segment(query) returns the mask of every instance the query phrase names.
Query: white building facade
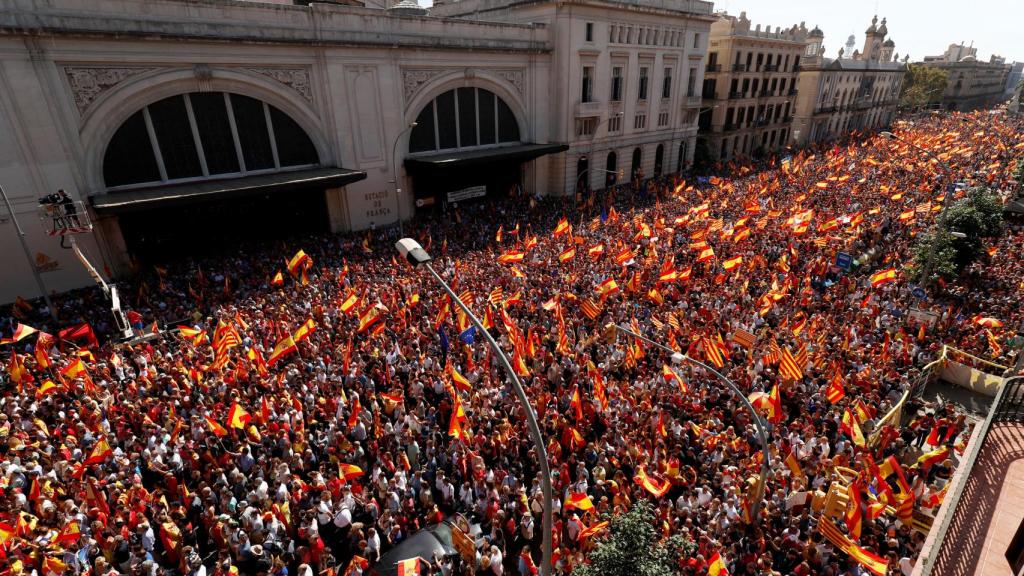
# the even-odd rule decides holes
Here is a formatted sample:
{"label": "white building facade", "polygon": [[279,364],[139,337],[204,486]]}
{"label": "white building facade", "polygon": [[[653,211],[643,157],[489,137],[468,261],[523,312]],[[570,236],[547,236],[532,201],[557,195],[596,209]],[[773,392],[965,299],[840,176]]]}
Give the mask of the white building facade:
{"label": "white building facade", "polygon": [[48,291],[62,291],[91,283],[84,269],[39,220],[38,198],[64,189],[89,212],[95,230],[79,239],[89,259],[113,278],[166,257],[230,248],[240,241],[272,235],[354,230],[389,225],[425,210],[443,217],[450,200],[507,195],[511,189],[539,195],[570,195],[580,181],[601,189],[618,172],[652,175],[676,171],[691,159],[712,3],[699,1],[535,2],[502,9],[498,1],[471,17],[454,9],[467,3],[440,5],[430,14],[410,3],[376,7],[221,0],[0,0],[0,181],[25,232],[29,258],[19,250],[13,220],[0,208],[2,284],[0,302],[40,296],[31,272],[39,272]]}

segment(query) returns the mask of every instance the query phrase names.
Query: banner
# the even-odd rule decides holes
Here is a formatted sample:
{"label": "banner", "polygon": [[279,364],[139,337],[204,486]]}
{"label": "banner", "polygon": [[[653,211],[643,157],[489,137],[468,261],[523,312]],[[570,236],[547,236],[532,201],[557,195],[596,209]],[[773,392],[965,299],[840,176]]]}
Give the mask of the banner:
{"label": "banner", "polygon": [[485,196],[487,192],[486,186],[481,185],[479,186],[474,186],[455,191],[451,191],[447,193],[447,199],[449,203],[459,202],[469,199],[481,197]]}

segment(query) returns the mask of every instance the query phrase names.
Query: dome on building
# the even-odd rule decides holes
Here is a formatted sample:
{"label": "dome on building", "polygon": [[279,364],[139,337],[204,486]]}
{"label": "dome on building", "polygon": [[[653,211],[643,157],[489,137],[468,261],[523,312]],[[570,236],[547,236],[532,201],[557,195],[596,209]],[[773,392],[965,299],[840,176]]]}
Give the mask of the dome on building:
{"label": "dome on building", "polygon": [[871,24],[867,30],[864,32],[867,34],[873,34],[877,32],[877,15],[873,17]]}
{"label": "dome on building", "polygon": [[808,37],[811,38],[823,38],[824,34],[817,25],[809,32]]}
{"label": "dome on building", "polygon": [[877,33],[884,36],[888,34],[886,23],[886,18],[883,18],[881,24],[882,25],[877,28]]}
{"label": "dome on building", "polygon": [[895,42],[891,39],[887,39],[883,44],[884,47],[895,47]]}

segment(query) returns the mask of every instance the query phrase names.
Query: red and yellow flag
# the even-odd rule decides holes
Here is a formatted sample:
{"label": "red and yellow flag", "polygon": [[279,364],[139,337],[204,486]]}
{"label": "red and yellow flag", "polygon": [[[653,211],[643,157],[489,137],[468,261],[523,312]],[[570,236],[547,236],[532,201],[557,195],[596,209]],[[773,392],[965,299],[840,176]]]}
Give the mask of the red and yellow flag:
{"label": "red and yellow flag", "polygon": [[100,438],[95,444],[88,458],[86,459],[85,464],[88,465],[104,462],[107,458],[113,454],[112,450],[105,438]]}
{"label": "red and yellow flag", "polygon": [[897,273],[895,268],[888,268],[890,269],[883,270],[871,275],[870,280],[871,285],[873,288],[878,287],[896,280]]}
{"label": "red and yellow flag", "polygon": [[291,335],[288,335],[277,344],[267,360],[267,365],[272,366],[279,360],[286,355],[296,351],[297,347]]}
{"label": "red and yellow flag", "polygon": [[708,568],[708,576],[730,576],[724,561],[719,552],[716,551],[710,558]]}
{"label": "red and yellow flag", "polygon": [[235,401],[232,405],[229,411],[227,421],[228,426],[237,429],[243,429],[248,425],[251,420],[251,415]]}
{"label": "red and yellow flag", "polygon": [[593,509],[594,507],[593,503],[588,495],[584,493],[571,492],[566,498],[563,505],[563,509],[567,511],[571,509],[577,509],[581,511],[587,511]]}
{"label": "red and yellow flag", "polygon": [[670,481],[666,479],[659,479],[647,474],[643,466],[637,467],[637,472],[633,479],[635,483],[641,486],[656,498],[662,497],[671,487]]}

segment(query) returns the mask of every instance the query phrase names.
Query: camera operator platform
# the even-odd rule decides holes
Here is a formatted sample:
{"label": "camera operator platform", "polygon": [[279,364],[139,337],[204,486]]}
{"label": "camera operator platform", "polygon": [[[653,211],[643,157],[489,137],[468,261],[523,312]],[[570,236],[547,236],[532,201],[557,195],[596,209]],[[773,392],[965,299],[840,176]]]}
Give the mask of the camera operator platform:
{"label": "camera operator platform", "polygon": [[[116,286],[106,281],[89,261],[76,241],[76,235],[92,232],[93,228],[88,211],[82,202],[74,200],[61,188],[57,193],[39,198],[39,217],[45,232],[51,236],[61,236],[61,247],[72,249],[79,260],[108,299],[116,325],[123,338],[130,339],[134,334],[121,307],[119,294]],[[70,245],[65,245],[65,240]]]}

